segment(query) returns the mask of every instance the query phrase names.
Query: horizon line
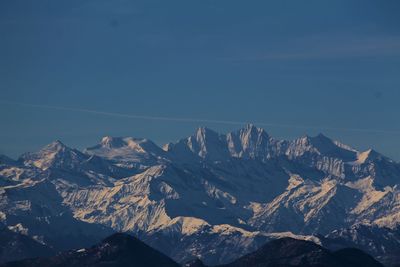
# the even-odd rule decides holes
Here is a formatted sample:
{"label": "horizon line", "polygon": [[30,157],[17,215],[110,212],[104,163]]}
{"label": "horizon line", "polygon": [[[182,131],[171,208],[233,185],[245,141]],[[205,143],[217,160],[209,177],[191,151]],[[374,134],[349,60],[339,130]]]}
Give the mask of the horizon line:
{"label": "horizon line", "polygon": [[157,116],[138,114],[131,114],[96,110],[84,108],[76,108],[72,107],[48,105],[27,103],[0,100],[0,103],[35,108],[77,112],[99,115],[132,119],[145,120],[171,121],[185,123],[206,123],[230,125],[244,125],[251,124],[261,126],[265,126],[281,128],[310,129],[351,132],[358,132],[378,134],[400,134],[400,130],[381,130],[366,128],[353,128],[329,127],[310,125],[277,124],[276,123],[262,122],[239,121],[229,120],[220,120],[204,118],[191,118],[177,117]]}

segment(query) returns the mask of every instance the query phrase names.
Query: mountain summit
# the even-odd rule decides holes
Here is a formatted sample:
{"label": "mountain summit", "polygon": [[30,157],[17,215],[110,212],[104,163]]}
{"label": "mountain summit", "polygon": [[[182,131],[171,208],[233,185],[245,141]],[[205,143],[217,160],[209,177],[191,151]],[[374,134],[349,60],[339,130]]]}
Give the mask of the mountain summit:
{"label": "mountain summit", "polygon": [[125,137],[113,137],[107,136],[102,138],[100,143],[96,146],[90,147],[85,150],[85,153],[92,155],[94,155],[116,161],[130,162],[150,164],[156,162],[160,158],[164,157],[164,151],[150,140],[141,138]]}
{"label": "mountain summit", "polygon": [[37,152],[31,153],[26,153],[20,157],[20,161],[22,161],[27,165],[31,165],[39,168],[44,170],[52,167],[57,168],[73,168],[87,157],[79,151],[68,147],[58,140],[56,140],[43,148]]}

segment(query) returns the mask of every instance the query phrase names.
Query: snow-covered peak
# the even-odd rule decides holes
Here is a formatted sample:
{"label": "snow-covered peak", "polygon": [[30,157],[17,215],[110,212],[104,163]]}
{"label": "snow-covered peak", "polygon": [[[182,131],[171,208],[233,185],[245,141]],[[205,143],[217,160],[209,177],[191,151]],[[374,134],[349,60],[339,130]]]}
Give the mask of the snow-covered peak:
{"label": "snow-covered peak", "polygon": [[373,151],[370,148],[369,150],[362,152],[361,152],[357,155],[357,159],[356,163],[361,164],[365,163],[369,157],[371,152]]}
{"label": "snow-covered peak", "polygon": [[249,132],[253,132],[264,131],[264,129],[256,127],[254,124],[248,123],[250,124],[246,124],[242,129],[239,129],[239,131]]}
{"label": "snow-covered peak", "polygon": [[109,148],[116,148],[121,147],[125,145],[125,143],[123,140],[123,138],[107,136],[106,136],[102,138],[100,143],[101,145],[101,146]]}
{"label": "snow-covered peak", "polygon": [[59,140],[56,140],[46,146],[46,148],[62,149],[67,147],[66,145]]}
{"label": "snow-covered peak", "polygon": [[229,153],[227,149],[226,142],[224,136],[206,127],[199,127],[194,134],[186,138],[180,140],[176,143],[171,143],[163,148],[174,158],[184,161],[200,159],[204,159],[213,161],[217,160],[221,160],[225,159],[229,157]]}
{"label": "snow-covered peak", "polygon": [[[150,140],[144,138],[124,137],[116,137],[106,136],[101,139],[101,142],[97,145],[93,147],[87,148],[87,150],[93,150],[101,148],[108,149],[116,149],[124,147],[127,147],[138,152],[144,153],[147,152],[145,151],[150,152],[162,149],[159,147],[154,143]],[[149,150],[151,151],[146,151]]]}
{"label": "snow-covered peak", "polygon": [[235,132],[227,133],[226,137],[228,148],[230,152],[233,157],[246,158],[258,158],[264,160],[270,157],[273,149],[274,141],[266,132],[263,128],[258,128],[251,124],[248,124],[243,128]]}
{"label": "snow-covered peak", "polygon": [[206,137],[211,135],[212,136],[218,136],[218,133],[211,129],[207,127],[199,127],[198,129],[197,127],[195,134],[196,138],[206,138]]}
{"label": "snow-covered peak", "polygon": [[346,162],[352,161],[356,160],[357,152],[349,147],[337,142],[322,134],[317,134],[319,135],[313,137],[307,136],[297,139],[291,142],[288,149],[286,154],[291,158],[300,157],[307,153],[315,154],[328,157],[341,159]]}
{"label": "snow-covered peak", "polygon": [[216,146],[220,145],[221,139],[221,135],[216,132],[206,127],[201,127],[196,130],[196,131],[195,135],[191,136],[188,139],[190,147],[191,145],[192,150],[196,150],[196,145],[201,150],[200,153],[202,153],[206,154],[207,152],[207,148],[211,148],[212,146]]}
{"label": "snow-covered peak", "polygon": [[354,163],[358,164],[362,164],[379,159],[386,158],[376,151],[372,149],[368,149],[367,151],[361,152],[357,154],[357,159]]}
{"label": "snow-covered peak", "polygon": [[198,157],[209,160],[218,161],[228,160],[231,158],[237,158],[254,159],[264,161],[285,155],[290,159],[294,159],[305,156],[318,157],[322,158],[324,157],[337,159],[344,162],[351,162],[356,160],[358,152],[350,147],[333,140],[322,134],[312,137],[306,136],[290,141],[274,139],[264,129],[259,128],[252,124],[248,124],[241,129],[225,134],[220,134],[208,128],[203,127],[198,129],[195,134],[176,143],[170,143],[164,146],[164,150],[181,159],[192,159]]}
{"label": "snow-covered peak", "polygon": [[40,149],[38,152],[30,153],[31,154],[35,154],[48,155],[54,153],[58,153],[66,151],[71,149],[59,140],[56,140],[49,144],[48,144]]}
{"label": "snow-covered peak", "polygon": [[228,160],[233,157],[236,158],[247,158],[264,160],[270,157],[271,151],[278,150],[274,147],[276,142],[269,136],[264,129],[258,128],[251,124],[249,124],[244,127],[236,131],[225,134],[220,134],[208,128],[204,127],[198,128],[194,135],[184,139],[182,139],[176,143],[170,143],[164,146],[164,150],[170,152],[176,157],[188,159],[195,157],[199,157],[203,159],[215,161],[223,161]]}
{"label": "snow-covered peak", "polygon": [[142,138],[126,137],[118,137],[104,136],[99,144],[89,148],[85,149],[85,153],[92,155],[95,155],[109,159],[115,160],[119,160],[127,162],[131,161],[136,162],[146,161],[150,159],[154,159],[155,160],[160,157],[163,157],[165,153],[161,148],[151,141],[147,139]]}
{"label": "snow-covered peak", "polygon": [[216,132],[206,127],[202,127],[197,130],[195,136],[189,137],[188,144],[192,151],[193,151],[201,157],[204,158],[217,159],[221,156],[227,156],[227,152],[224,147],[223,140],[222,136]]}
{"label": "snow-covered peak", "polygon": [[261,138],[270,138],[266,131],[262,128],[259,128],[255,126],[252,124],[247,124],[246,126],[238,131],[239,134],[243,143],[247,143],[257,141],[258,138],[258,140]]}
{"label": "snow-covered peak", "polygon": [[301,138],[300,139],[306,144],[313,145],[317,147],[323,147],[332,144],[334,144],[334,142],[332,139],[321,133],[317,134],[319,135],[313,136],[306,135]]}
{"label": "snow-covered peak", "polygon": [[57,140],[49,144],[44,147],[37,152],[27,153],[21,156],[20,160],[25,163],[23,164],[37,167],[41,169],[47,169],[51,167],[63,167],[73,168],[81,163],[80,162],[87,158],[79,151],[68,147],[60,141]]}

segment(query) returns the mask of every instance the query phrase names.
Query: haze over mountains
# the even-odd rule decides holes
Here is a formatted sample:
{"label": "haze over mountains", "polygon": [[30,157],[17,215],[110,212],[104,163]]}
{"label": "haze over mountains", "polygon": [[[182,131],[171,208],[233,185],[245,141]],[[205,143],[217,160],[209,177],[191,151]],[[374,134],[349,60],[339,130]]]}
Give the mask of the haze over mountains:
{"label": "haze over mountains", "polygon": [[320,134],[314,137],[305,136],[291,141],[274,139],[263,129],[249,125],[229,134],[219,134],[207,128],[199,128],[193,135],[160,148],[148,139],[104,137],[99,144],[80,151],[68,147],[58,140],[37,152],[24,154],[16,162],[3,155],[0,159],[0,221],[4,226],[4,230],[28,236],[35,242],[55,251],[90,246],[115,231],[129,232],[179,262],[200,258],[207,264],[213,265],[231,262],[241,256],[258,248],[269,240],[287,236],[310,241],[335,249],[353,246],[361,248],[387,264],[394,264],[400,249],[400,164],[373,150],[359,151]]}

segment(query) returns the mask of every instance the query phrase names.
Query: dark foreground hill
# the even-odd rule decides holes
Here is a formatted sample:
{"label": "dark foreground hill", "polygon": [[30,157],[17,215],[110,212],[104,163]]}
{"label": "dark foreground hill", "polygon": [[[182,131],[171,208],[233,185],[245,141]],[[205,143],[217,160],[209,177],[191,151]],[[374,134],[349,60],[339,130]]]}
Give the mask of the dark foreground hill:
{"label": "dark foreground hill", "polygon": [[[218,266],[222,267],[295,267],[357,267],[361,266],[366,267],[382,267],[384,266],[370,256],[360,250],[351,248],[332,252],[312,242],[287,238],[283,238],[269,242],[255,252],[246,255],[229,264]],[[203,267],[202,263],[197,260],[185,265],[185,267]]]}
{"label": "dark foreground hill", "polygon": [[[132,236],[126,234],[118,233],[110,236],[91,248],[68,251],[49,258],[39,258],[7,263],[0,267],[94,267],[100,266],[117,267],[122,266],[127,267],[131,266],[138,267],[178,267],[179,265],[171,259]],[[229,264],[218,266],[221,267],[284,267],[288,266],[297,267],[382,267],[384,266],[367,254],[358,249],[350,248],[332,252],[312,242],[288,238],[282,238],[267,243],[255,252],[246,255]],[[183,266],[187,267],[205,267],[201,261],[196,260]]]}
{"label": "dark foreground hill", "polygon": [[93,267],[103,266],[112,267],[127,267],[131,266],[138,267],[178,267],[178,264],[163,254],[145,244],[132,236],[125,234],[117,233],[105,239],[100,243],[90,248],[71,251],[61,253],[54,257],[49,258],[33,259],[7,263],[0,266],[9,267]]}
{"label": "dark foreground hill", "polygon": [[13,232],[5,227],[0,226],[0,262],[4,262],[18,260],[22,258],[43,257],[48,257],[54,255],[56,252],[52,249],[36,241],[25,235]]}

